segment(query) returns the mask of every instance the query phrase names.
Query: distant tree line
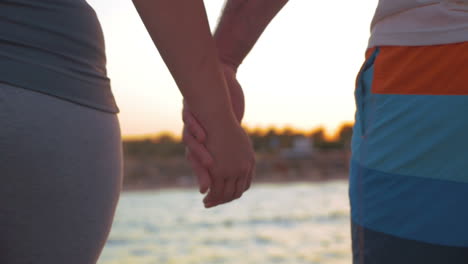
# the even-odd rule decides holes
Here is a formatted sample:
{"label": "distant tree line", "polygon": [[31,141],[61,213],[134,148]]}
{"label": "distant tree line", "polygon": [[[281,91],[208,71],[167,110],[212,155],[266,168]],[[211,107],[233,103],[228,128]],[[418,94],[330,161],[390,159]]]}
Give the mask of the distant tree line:
{"label": "distant tree line", "polygon": [[[292,128],[285,128],[281,130],[273,127],[265,130],[259,129],[246,129],[252,141],[253,146],[256,152],[261,153],[269,153],[274,152],[280,149],[291,148],[295,139],[299,137],[303,137],[310,138],[313,143],[313,148],[318,150],[349,149],[352,135],[352,124],[343,124],[338,130],[337,134],[331,139],[327,139],[325,135],[325,130],[321,128],[316,129],[308,133],[298,131]],[[124,140],[123,145],[125,155],[137,157],[156,157],[165,158],[184,155],[185,148],[181,141],[174,135],[170,133],[163,133],[152,137],[148,137],[144,139],[132,140]]]}

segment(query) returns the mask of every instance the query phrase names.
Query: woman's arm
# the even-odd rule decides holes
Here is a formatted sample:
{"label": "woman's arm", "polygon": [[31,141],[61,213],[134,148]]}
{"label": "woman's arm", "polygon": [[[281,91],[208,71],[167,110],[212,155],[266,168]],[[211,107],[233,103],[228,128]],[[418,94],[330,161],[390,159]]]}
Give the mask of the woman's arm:
{"label": "woman's arm", "polygon": [[217,51],[209,27],[203,0],[132,0],[142,20],[181,92],[188,106],[204,127],[213,124],[209,120],[213,118],[221,120],[229,119],[236,120],[232,112],[230,100],[224,77],[220,67]]}
{"label": "woman's arm", "polygon": [[231,107],[231,103],[215,45],[209,29],[205,8],[202,0],[133,0],[135,6],[148,31],[183,95],[186,103],[194,115],[209,135],[204,143],[208,151],[213,157],[213,161],[202,161],[204,166],[209,168],[210,178],[210,191],[204,199],[205,207],[212,207],[239,198],[248,187],[255,165],[255,159],[251,144],[247,135],[237,122]]}
{"label": "woman's arm", "polygon": [[[230,93],[232,106],[234,110],[239,122],[241,122],[244,112],[244,98],[242,89],[236,78],[236,72],[238,67],[254,45],[269,23],[288,1],[286,0],[227,0],[224,10],[214,36]],[[183,112],[185,126],[183,132],[183,136],[187,145],[187,156],[200,182],[200,192],[206,190],[210,185],[207,169],[200,161],[206,159],[211,155],[203,144],[204,144],[206,137],[203,127],[192,114],[186,106]]]}

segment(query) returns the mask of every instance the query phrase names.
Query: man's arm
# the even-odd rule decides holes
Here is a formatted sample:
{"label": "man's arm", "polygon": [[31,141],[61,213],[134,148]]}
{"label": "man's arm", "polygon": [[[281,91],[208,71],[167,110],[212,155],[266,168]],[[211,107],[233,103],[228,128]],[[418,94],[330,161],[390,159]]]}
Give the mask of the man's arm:
{"label": "man's arm", "polygon": [[236,70],[250,51],[267,26],[289,0],[227,0],[221,17],[219,23],[215,32],[214,37],[221,61]]}

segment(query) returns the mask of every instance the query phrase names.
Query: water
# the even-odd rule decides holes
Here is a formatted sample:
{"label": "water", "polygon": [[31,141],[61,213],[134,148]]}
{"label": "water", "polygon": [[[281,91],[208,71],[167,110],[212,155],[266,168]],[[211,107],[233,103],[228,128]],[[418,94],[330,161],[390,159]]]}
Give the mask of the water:
{"label": "water", "polygon": [[309,183],[299,184],[269,184],[255,185],[242,199],[221,207],[207,210],[202,207],[202,196],[194,190],[176,190],[123,193],[117,211],[111,234],[98,264],[228,264],[232,263],[263,264],[351,264],[351,249],[349,223],[349,206],[347,196],[347,181],[313,184]]}

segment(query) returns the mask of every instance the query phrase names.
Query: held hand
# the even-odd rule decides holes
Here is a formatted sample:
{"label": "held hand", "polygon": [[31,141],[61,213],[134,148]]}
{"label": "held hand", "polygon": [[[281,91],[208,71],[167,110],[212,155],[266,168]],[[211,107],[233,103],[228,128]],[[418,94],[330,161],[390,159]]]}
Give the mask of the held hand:
{"label": "held hand", "polygon": [[245,104],[245,100],[242,88],[236,77],[236,70],[230,66],[226,64],[222,64],[221,66],[223,70],[227,85],[230,93],[232,108],[237,118],[240,124],[244,115]]}
{"label": "held hand", "polygon": [[214,162],[212,166],[208,167],[211,180],[210,190],[208,194],[204,199],[205,207],[208,208],[240,198],[245,191],[249,188],[255,169],[255,156],[250,139],[240,125],[232,117],[232,120],[219,120],[219,126],[215,126],[211,131],[206,131],[209,136],[206,140],[205,145],[214,158]]}
{"label": "held hand", "polygon": [[[206,139],[206,134],[204,130],[188,108],[184,100],[183,121],[184,119],[183,140],[187,146],[186,149],[186,156],[190,163],[197,177],[201,193],[205,193],[211,186],[211,181],[208,169],[210,162],[212,162],[212,157],[204,145],[203,145]],[[244,114],[244,106],[245,106],[242,88],[236,78],[236,71],[230,66],[226,64],[222,64],[222,65],[226,80],[230,93],[233,110],[239,123],[241,122]],[[247,189],[250,187],[251,177],[248,182]]]}
{"label": "held hand", "polygon": [[204,145],[206,139],[206,135],[204,130],[196,119],[189,110],[188,106],[186,105],[184,100],[184,107],[182,115],[184,126],[182,134],[182,139],[186,146],[185,151],[186,158],[190,163],[192,169],[197,177],[199,186],[199,191],[203,194],[207,192],[211,185],[211,180],[208,169],[213,163],[213,158]]}
{"label": "held hand", "polygon": [[[184,122],[184,126],[182,134],[183,136],[183,141],[186,145],[186,158],[190,163],[193,170],[197,177],[199,185],[199,189],[202,194],[208,190],[211,182],[207,166],[213,159],[212,157],[204,145],[206,134],[204,130],[200,124],[192,114],[184,100],[184,108],[182,113],[182,117]],[[236,116],[237,120],[241,123],[244,113],[244,107],[245,107],[243,90],[236,78],[236,71],[230,66],[226,64],[220,65],[223,69],[224,73],[231,97],[232,107]]]}
{"label": "held hand", "polygon": [[208,208],[240,198],[243,193],[250,188],[250,184],[255,170],[255,156],[249,137],[235,120],[213,120],[220,123],[213,131],[206,131],[210,135],[207,139],[205,132],[190,112],[186,106],[183,113],[185,125],[183,135],[184,141],[190,150],[188,153],[188,158],[198,178],[201,193],[205,193],[209,187],[210,192],[204,199],[205,207]]}

